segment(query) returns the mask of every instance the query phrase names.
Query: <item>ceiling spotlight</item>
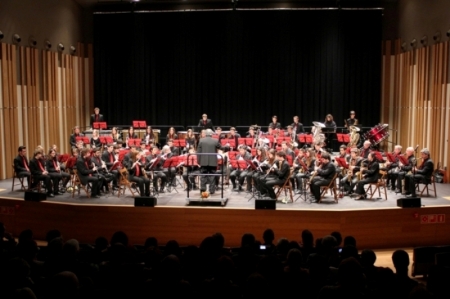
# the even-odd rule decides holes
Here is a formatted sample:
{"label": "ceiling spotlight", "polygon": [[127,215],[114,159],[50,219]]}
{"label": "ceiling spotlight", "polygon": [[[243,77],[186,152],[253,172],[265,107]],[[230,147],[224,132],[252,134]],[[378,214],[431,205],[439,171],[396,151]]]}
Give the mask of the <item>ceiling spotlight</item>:
{"label": "ceiling spotlight", "polygon": [[52,45],[50,41],[48,40],[46,40],[45,43],[46,48],[49,49],[53,46]]}
{"label": "ceiling spotlight", "polygon": [[411,40],[410,44],[412,48],[413,46],[413,49],[416,45],[417,44],[417,40],[415,39],[414,39],[412,40]]}
{"label": "ceiling spotlight", "polygon": [[76,48],[74,46],[70,46],[70,52],[72,55],[76,54]]}
{"label": "ceiling spotlight", "polygon": [[36,39],[32,36],[30,36],[29,41],[30,48],[31,47],[36,47],[37,43]]}
{"label": "ceiling spotlight", "polygon": [[58,51],[63,51],[64,49],[64,45],[61,43],[59,43],[57,47]]}
{"label": "ceiling spotlight", "polygon": [[450,28],[446,33],[447,37],[450,37]]}
{"label": "ceiling spotlight", "polygon": [[20,43],[21,41],[21,37],[19,36],[21,35],[15,34],[13,36],[13,42],[16,43]]}
{"label": "ceiling spotlight", "polygon": [[3,39],[4,35],[2,31],[0,31],[0,40]]}
{"label": "ceiling spotlight", "polygon": [[427,44],[428,39],[426,35],[424,35],[421,39],[420,41],[422,45],[426,46]]}
{"label": "ceiling spotlight", "polygon": [[438,31],[433,35],[433,39],[435,42],[439,42],[441,39],[441,33],[442,32]]}
{"label": "ceiling spotlight", "polygon": [[401,46],[402,51],[406,51],[407,49],[407,43],[405,42],[403,42]]}

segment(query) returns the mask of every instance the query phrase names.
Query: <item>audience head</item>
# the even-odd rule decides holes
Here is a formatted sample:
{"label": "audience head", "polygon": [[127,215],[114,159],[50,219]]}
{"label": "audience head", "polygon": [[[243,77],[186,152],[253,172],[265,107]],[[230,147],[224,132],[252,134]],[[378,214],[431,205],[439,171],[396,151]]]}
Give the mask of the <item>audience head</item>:
{"label": "audience head", "polygon": [[128,245],[128,237],[125,232],[121,231],[118,231],[114,233],[110,241],[110,244],[113,245],[117,243],[119,243],[125,246],[126,248]]}
{"label": "audience head", "polygon": [[361,263],[364,268],[370,267],[374,266],[376,259],[376,255],[374,251],[369,249],[364,249],[361,253]]}
{"label": "audience head", "polygon": [[263,234],[263,239],[265,244],[272,244],[275,237],[273,230],[269,228],[270,229],[266,229]]}
{"label": "audience head", "polygon": [[410,262],[408,253],[404,250],[397,250],[393,253],[392,258],[392,259],[395,269],[396,267],[397,272],[399,271],[403,271],[408,268]]}
{"label": "audience head", "polygon": [[330,235],[334,237],[336,239],[337,245],[338,246],[340,246],[342,242],[342,236],[340,232],[336,231],[335,231],[330,234]]}

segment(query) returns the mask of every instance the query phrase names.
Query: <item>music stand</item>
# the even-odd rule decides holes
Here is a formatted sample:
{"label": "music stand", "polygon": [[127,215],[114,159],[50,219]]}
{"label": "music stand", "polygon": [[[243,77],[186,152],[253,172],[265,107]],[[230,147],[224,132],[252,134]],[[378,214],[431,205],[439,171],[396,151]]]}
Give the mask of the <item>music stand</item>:
{"label": "music stand", "polygon": [[375,151],[373,152],[376,158],[379,162],[383,162],[384,160],[382,155],[379,151]]}
{"label": "music stand", "polygon": [[89,138],[87,137],[81,137],[83,141],[83,142],[85,145],[90,143]]}
{"label": "music stand", "polygon": [[350,168],[349,167],[345,158],[336,157],[335,159],[338,164],[338,166],[342,167],[346,169]]}
{"label": "music stand", "polygon": [[305,137],[305,143],[308,144],[312,144],[313,142],[313,136],[311,135],[306,134]]}
{"label": "music stand", "polygon": [[409,165],[409,161],[406,157],[402,155],[399,155],[397,156],[398,158],[404,166],[405,166]]}
{"label": "music stand", "polygon": [[250,137],[246,137],[248,138],[245,138],[245,144],[248,146],[253,147],[254,139]]}
{"label": "music stand", "polygon": [[[246,138],[243,138],[239,137],[238,140],[238,145],[245,145],[246,143]],[[230,145],[231,147],[231,144]]]}
{"label": "music stand", "polygon": [[[171,169],[173,158],[168,158],[164,161],[163,168],[167,168],[168,172],[167,184],[166,187],[168,192],[170,193],[171,191],[172,184]],[[175,191],[178,193],[178,192],[176,189]]]}
{"label": "music stand", "polygon": [[97,129],[99,130],[99,134],[100,134],[102,129],[106,129],[107,127],[107,123],[105,122],[94,122],[93,125],[93,129]]}
{"label": "music stand", "polygon": [[104,145],[107,144],[106,139],[106,137],[102,136],[99,137],[101,143]]}
{"label": "music stand", "polygon": [[396,157],[399,157],[396,155],[392,155],[394,154],[388,153],[386,151],[386,155],[390,163],[395,163],[397,162]]}

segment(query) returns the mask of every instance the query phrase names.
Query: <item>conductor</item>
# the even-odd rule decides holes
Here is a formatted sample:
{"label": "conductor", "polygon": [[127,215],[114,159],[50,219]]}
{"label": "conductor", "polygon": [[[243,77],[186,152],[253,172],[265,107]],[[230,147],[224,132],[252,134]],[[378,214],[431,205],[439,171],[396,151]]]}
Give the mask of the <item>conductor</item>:
{"label": "conductor", "polygon": [[203,118],[199,120],[198,126],[200,130],[203,130],[210,129],[214,131],[215,130],[212,122],[211,119],[208,119],[207,114],[203,114],[202,117]]}
{"label": "conductor", "polygon": [[[211,174],[216,173],[217,165],[217,150],[220,149],[220,145],[217,139],[212,138],[213,132],[211,129],[206,129],[206,137],[200,139],[197,149],[197,153],[200,154],[197,159],[201,167],[200,172],[203,174],[208,174],[205,176],[201,176],[201,182],[200,191],[202,192],[206,191],[206,184],[209,184],[209,193],[214,195],[215,189],[215,181],[214,176],[210,175]],[[211,154],[209,155],[200,155],[202,154]]]}

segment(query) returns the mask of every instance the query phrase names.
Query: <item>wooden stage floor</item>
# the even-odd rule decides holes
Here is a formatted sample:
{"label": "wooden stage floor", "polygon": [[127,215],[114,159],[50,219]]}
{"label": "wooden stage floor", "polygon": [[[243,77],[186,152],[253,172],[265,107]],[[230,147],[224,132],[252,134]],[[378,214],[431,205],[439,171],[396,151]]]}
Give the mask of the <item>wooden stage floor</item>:
{"label": "wooden stage floor", "polygon": [[[98,235],[108,237],[118,230],[123,230],[129,235],[131,243],[142,244],[147,237],[155,235],[162,244],[174,238],[182,245],[194,244],[198,245],[204,237],[219,231],[224,234],[227,246],[238,246],[243,233],[251,232],[260,240],[263,232],[268,227],[274,230],[277,238],[285,237],[291,240],[299,240],[302,229],[310,229],[316,237],[322,237],[334,231],[340,231],[344,236],[351,235],[356,237],[359,248],[381,248],[412,247],[424,245],[450,244],[450,184],[436,184],[438,198],[421,196],[422,208],[397,208],[397,199],[403,197],[388,190],[388,199],[362,200],[356,201],[349,197],[342,197],[337,204],[329,193],[321,204],[311,203],[300,198],[289,204],[277,203],[276,210],[255,210],[255,201],[250,194],[244,192],[238,193],[225,186],[224,197],[228,199],[226,206],[210,207],[204,206],[187,206],[187,194],[181,186],[171,191],[158,195],[156,208],[134,207],[134,199],[129,191],[120,197],[116,195],[107,195],[93,199],[87,198],[83,192],[73,198],[68,193],[40,202],[23,201],[24,191],[11,191],[12,179],[0,181],[0,221],[5,223],[7,229],[15,234],[19,234],[23,229],[32,228],[36,238],[45,239],[45,232],[56,227],[62,231],[66,239],[75,238],[83,242],[92,243]],[[200,197],[199,191],[192,191],[189,196],[192,200]],[[218,200],[222,196],[219,191],[210,198]]]}

